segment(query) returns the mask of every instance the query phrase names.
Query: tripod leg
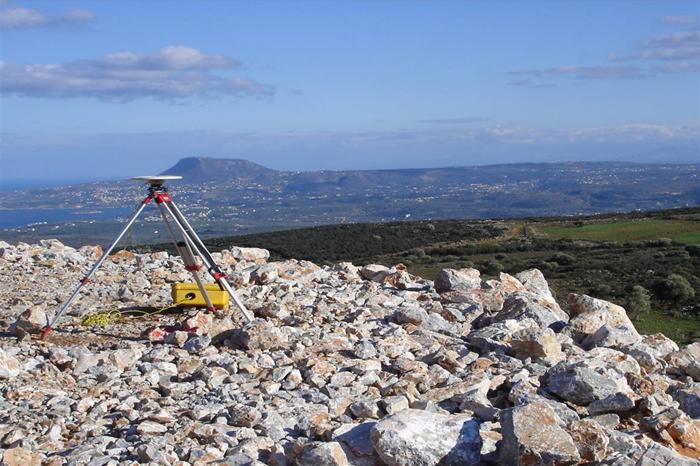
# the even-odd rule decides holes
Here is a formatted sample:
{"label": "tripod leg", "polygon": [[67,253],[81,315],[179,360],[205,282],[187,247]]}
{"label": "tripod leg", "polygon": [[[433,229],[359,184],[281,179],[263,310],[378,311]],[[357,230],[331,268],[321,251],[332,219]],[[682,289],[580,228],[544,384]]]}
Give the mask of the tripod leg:
{"label": "tripod leg", "polygon": [[191,272],[206,303],[208,312],[214,312],[215,308],[201,279],[198,273],[200,267],[196,262],[192,249],[183,233],[183,242],[179,243],[172,227],[166,213],[165,209],[161,203],[157,203],[162,218],[169,232],[175,246],[183,260],[187,269]]}
{"label": "tripod leg", "polygon": [[141,213],[152,198],[150,196],[145,198],[116,238],[88,273],[80,280],[79,284],[70,297],[64,303],[51,321],[42,331],[42,338],[46,336],[53,328],[68,308],[77,297],[83,286],[89,283],[92,276],[102,264],[136,220]]}
{"label": "tripod leg", "polygon": [[247,322],[251,322],[255,319],[240,299],[226,279],[225,275],[213,259],[206,247],[174,203],[171,201],[164,206],[171,215],[180,229],[189,239],[192,245],[204,262],[212,276],[222,288],[226,290],[236,305],[244,316]]}

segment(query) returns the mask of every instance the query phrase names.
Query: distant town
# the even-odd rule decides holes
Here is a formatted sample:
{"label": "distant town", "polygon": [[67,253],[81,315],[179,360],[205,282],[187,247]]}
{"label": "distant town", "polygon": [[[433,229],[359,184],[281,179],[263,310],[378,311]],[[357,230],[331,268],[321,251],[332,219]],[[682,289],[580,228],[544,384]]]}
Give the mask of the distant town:
{"label": "distant town", "polygon": [[[187,158],[163,173],[181,175],[185,179],[169,184],[175,200],[204,237],[231,235],[325,224],[456,218],[504,218],[575,215],[641,210],[653,210],[700,205],[700,164],[671,165],[604,162],[517,164],[443,168],[351,171],[287,172],[272,170],[245,160],[228,159]],[[32,190],[31,197],[22,191],[0,193],[0,239],[14,241],[56,237],[70,244],[106,241],[116,233],[146,192],[145,185],[133,181],[121,180],[113,182],[98,182]],[[143,243],[165,239],[158,210],[147,209],[128,240]]]}

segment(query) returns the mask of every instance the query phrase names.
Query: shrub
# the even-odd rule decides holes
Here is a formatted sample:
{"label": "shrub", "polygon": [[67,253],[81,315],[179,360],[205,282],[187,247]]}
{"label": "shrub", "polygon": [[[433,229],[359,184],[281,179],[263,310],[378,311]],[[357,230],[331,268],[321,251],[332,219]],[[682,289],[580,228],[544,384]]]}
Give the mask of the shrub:
{"label": "shrub", "polygon": [[692,299],[695,295],[695,291],[689,282],[684,276],[677,274],[670,274],[667,278],[661,281],[658,287],[659,293],[662,297],[671,301],[677,305],[679,305]]}
{"label": "shrub", "polygon": [[570,265],[576,262],[576,258],[571,255],[563,253],[557,253],[550,257],[548,261],[554,262],[560,265]]}
{"label": "shrub", "polygon": [[627,302],[627,311],[631,318],[635,320],[648,313],[651,309],[650,292],[646,289],[638,284],[633,287]]}
{"label": "shrub", "polygon": [[483,272],[489,275],[496,275],[503,271],[504,267],[501,263],[495,260],[491,260],[487,262],[486,261]]}

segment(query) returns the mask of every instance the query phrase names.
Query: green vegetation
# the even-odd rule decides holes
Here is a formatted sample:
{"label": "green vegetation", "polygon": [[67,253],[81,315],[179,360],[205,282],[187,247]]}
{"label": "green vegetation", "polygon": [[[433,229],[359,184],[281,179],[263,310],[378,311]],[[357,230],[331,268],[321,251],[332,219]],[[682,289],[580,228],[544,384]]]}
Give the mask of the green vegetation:
{"label": "green vegetation", "polygon": [[682,242],[688,244],[700,245],[700,232],[696,231],[684,233],[677,235],[674,239],[677,241]]}
{"label": "green vegetation", "polygon": [[635,320],[634,325],[640,333],[649,334],[662,333],[668,337],[682,344],[686,344],[695,341],[700,341],[700,322],[697,318],[681,315],[672,315],[658,309],[654,309],[649,313]]}
{"label": "green vegetation", "polygon": [[700,237],[700,208],[653,212],[567,218],[538,218],[484,221],[459,220],[337,225],[214,239],[205,241],[214,251],[236,245],[268,248],[274,260],[293,258],[310,260],[320,264],[350,261],[356,264],[379,263],[390,265],[404,263],[412,274],[431,278],[442,268],[477,267],[485,276],[497,276],[501,272],[513,274],[529,268],[539,268],[547,278],[559,302],[565,306],[567,293],[584,293],[625,306],[641,333],[661,332],[681,343],[700,340],[700,246],[693,238]]}
{"label": "green vegetation", "polygon": [[407,251],[420,255],[426,253],[417,251],[422,246],[442,243],[455,244],[467,241],[477,241],[502,237],[508,232],[508,227],[499,222],[485,221],[446,220],[442,221],[397,222],[378,224],[354,224],[323,226],[317,227],[207,240],[206,243],[214,249],[228,248],[232,245],[267,248],[276,259],[293,258],[302,258],[321,263],[331,263],[350,260],[356,262],[385,254]]}
{"label": "green vegetation", "polygon": [[647,289],[639,285],[633,285],[630,295],[628,299],[626,308],[629,316],[632,320],[638,320],[647,315],[651,310],[651,294]]}
{"label": "green vegetation", "polygon": [[695,297],[695,290],[686,277],[680,274],[674,273],[668,276],[665,280],[660,281],[657,287],[659,291],[660,296],[679,306],[691,300]]}
{"label": "green vegetation", "polygon": [[579,226],[547,226],[542,229],[545,234],[551,237],[581,239],[600,241],[614,241],[618,242],[648,240],[662,238],[668,238],[688,244],[700,244],[700,224],[696,221],[664,220],[641,219],[632,221],[608,222],[593,223]]}

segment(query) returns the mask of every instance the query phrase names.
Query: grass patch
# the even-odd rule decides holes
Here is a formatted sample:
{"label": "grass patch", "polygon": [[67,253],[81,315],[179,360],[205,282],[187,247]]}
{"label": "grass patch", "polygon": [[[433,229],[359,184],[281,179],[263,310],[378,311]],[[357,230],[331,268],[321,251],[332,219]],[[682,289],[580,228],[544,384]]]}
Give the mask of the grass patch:
{"label": "grass patch", "polygon": [[637,330],[643,334],[649,334],[662,333],[680,344],[688,344],[694,341],[700,341],[700,319],[694,318],[687,316],[672,316],[654,308],[652,311],[634,320],[633,322]]}
{"label": "grass patch", "polygon": [[700,245],[700,232],[690,232],[681,234],[671,238],[679,242],[694,245]]}
{"label": "grass patch", "polygon": [[546,226],[541,229],[549,237],[601,241],[610,241],[621,242],[651,240],[661,238],[669,238],[688,244],[700,244],[700,222],[677,220],[646,220],[624,221],[610,223],[594,223],[578,226]]}

